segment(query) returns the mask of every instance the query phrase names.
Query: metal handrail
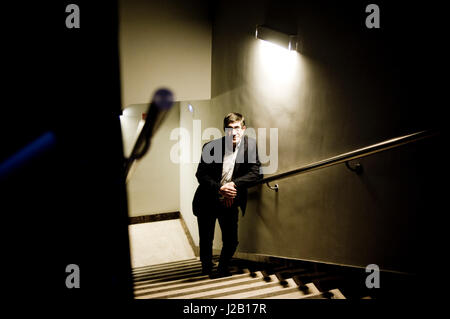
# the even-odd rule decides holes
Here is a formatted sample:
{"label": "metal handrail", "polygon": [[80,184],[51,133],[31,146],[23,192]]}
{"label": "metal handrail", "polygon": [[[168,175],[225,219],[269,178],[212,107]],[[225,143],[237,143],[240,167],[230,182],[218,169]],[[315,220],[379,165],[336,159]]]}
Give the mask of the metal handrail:
{"label": "metal handrail", "polygon": [[257,181],[251,184],[250,187],[266,183],[268,187],[278,192],[278,185],[270,186],[269,183],[273,181],[282,179],[296,175],[313,171],[319,169],[346,162],[348,168],[356,172],[361,172],[361,166],[359,163],[356,168],[350,168],[347,162],[357,159],[394,148],[437,135],[440,132],[432,130],[427,130],[391,139],[375,144],[342,154],[297,168],[289,171],[264,178]]}

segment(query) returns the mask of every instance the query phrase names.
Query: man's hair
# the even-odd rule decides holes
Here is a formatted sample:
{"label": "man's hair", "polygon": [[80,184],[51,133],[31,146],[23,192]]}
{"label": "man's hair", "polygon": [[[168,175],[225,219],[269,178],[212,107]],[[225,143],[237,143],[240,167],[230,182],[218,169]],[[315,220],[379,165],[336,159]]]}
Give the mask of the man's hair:
{"label": "man's hair", "polygon": [[242,127],[245,126],[245,120],[242,114],[235,112],[231,112],[233,113],[229,113],[224,119],[224,129],[229,125],[227,124],[239,121],[240,121]]}

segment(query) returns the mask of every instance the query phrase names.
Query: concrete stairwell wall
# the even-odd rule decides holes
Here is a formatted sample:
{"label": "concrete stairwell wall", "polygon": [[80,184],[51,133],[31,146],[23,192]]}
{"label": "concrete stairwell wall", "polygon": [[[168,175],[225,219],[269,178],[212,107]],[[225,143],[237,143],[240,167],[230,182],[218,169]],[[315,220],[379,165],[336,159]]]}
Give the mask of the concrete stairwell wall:
{"label": "concrete stairwell wall", "polygon": [[[404,32],[400,7],[384,5],[383,28],[377,31],[365,28],[365,5],[358,2],[341,3],[319,2],[304,4],[296,1],[264,1],[222,1],[216,6],[213,28],[212,63],[212,95],[209,119],[219,124],[227,112],[236,111],[245,114],[248,128],[265,128],[268,136],[270,128],[278,128],[277,173],[394,137],[433,127],[443,110],[429,100],[425,107],[416,92],[426,87],[426,80],[413,65],[419,57],[411,33]],[[363,267],[374,262],[383,270],[416,271],[418,256],[429,256],[435,253],[420,231],[424,215],[433,210],[434,194],[437,187],[435,176],[428,171],[437,155],[434,142],[425,141],[363,159],[364,175],[357,176],[342,165],[279,181],[280,190],[277,194],[264,186],[251,189],[247,215],[239,222],[240,252],[264,254]],[[287,33],[298,33],[301,41],[300,52],[292,55],[274,48],[255,38],[256,24],[264,24]],[[414,29],[416,38],[421,31]]]}
{"label": "concrete stairwell wall", "polygon": [[[180,182],[179,169],[179,165],[170,160],[170,152],[171,146],[169,138],[171,132],[179,126],[179,104],[177,101],[166,115],[164,121],[157,130],[151,141],[151,146],[147,154],[137,161],[134,166],[128,182],[127,183],[129,216],[132,217],[154,214],[178,211],[180,206],[180,196],[178,186]],[[142,113],[148,112],[148,104],[136,104],[125,108],[121,117],[121,124],[124,150],[125,156],[129,156],[139,133],[144,123],[142,119]]]}
{"label": "concrete stairwell wall", "polygon": [[[142,113],[146,112],[152,95],[158,88],[166,87],[172,90],[176,101],[191,99],[209,99],[211,90],[211,24],[207,2],[203,0],[186,1],[182,0],[154,0],[150,1],[134,0],[120,0],[119,5],[119,41],[123,115],[121,119],[125,155],[128,155],[135,142],[136,132]],[[159,213],[180,211],[179,176],[179,165],[170,161],[170,151],[173,143],[170,139],[171,131],[179,126],[179,108],[176,104],[154,137],[149,153],[142,159],[128,184],[129,208],[129,216],[133,217]]]}
{"label": "concrete stairwell wall", "polygon": [[[173,143],[173,147],[174,153],[179,147],[179,154],[182,154],[179,165],[180,169],[180,211],[188,229],[193,239],[194,245],[198,248],[199,241],[196,217],[192,214],[192,201],[195,191],[198,186],[197,180],[195,176],[200,158],[202,145],[208,141],[222,136],[224,131],[220,128],[223,126],[223,120],[217,115],[221,113],[211,107],[211,100],[194,100],[180,102],[180,130],[184,131],[179,134],[174,134],[174,137],[178,137]],[[215,232],[214,249],[220,250],[221,246],[221,233],[217,223]]]}

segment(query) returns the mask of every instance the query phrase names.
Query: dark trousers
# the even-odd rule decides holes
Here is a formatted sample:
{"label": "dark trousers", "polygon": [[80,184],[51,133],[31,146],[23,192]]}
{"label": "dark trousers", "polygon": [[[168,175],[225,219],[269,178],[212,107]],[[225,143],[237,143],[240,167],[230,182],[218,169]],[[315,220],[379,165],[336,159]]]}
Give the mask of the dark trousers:
{"label": "dark trousers", "polygon": [[228,208],[219,206],[215,209],[211,209],[210,214],[203,214],[197,217],[199,233],[200,259],[203,265],[207,267],[211,264],[212,256],[212,250],[216,220],[218,219],[222,234],[222,244],[223,244],[219,261],[219,268],[228,266],[229,262],[234,254],[238,245],[238,226],[239,212],[237,207]]}

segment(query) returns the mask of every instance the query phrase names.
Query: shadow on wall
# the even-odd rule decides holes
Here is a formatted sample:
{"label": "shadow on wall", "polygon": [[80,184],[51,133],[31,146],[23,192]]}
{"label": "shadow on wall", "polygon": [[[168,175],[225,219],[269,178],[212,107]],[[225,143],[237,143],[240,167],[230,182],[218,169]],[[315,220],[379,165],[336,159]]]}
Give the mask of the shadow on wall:
{"label": "shadow on wall", "polygon": [[363,175],[357,175],[341,164],[312,172],[277,181],[280,185],[280,192],[275,192],[263,185],[249,191],[249,203],[248,216],[241,224],[241,242],[240,251],[266,254],[364,267],[372,262],[379,265],[381,269],[416,273],[423,269],[424,257],[431,255],[438,256],[442,245],[441,241],[432,239],[443,235],[435,217],[441,206],[442,200],[438,174],[429,173],[435,158],[439,158],[438,138],[418,142],[366,157],[360,160],[365,169]]}
{"label": "shadow on wall", "polygon": [[281,218],[283,215],[280,209],[282,209],[279,204],[279,193],[269,189],[265,183],[249,188],[248,197],[248,205],[247,212],[241,223],[241,229],[243,233],[240,237],[242,240],[238,250],[245,252],[251,252],[256,253],[271,247],[271,243],[266,240],[268,235],[274,240],[284,240],[283,231],[283,225]]}

